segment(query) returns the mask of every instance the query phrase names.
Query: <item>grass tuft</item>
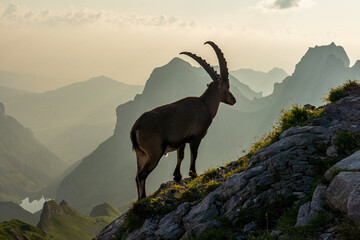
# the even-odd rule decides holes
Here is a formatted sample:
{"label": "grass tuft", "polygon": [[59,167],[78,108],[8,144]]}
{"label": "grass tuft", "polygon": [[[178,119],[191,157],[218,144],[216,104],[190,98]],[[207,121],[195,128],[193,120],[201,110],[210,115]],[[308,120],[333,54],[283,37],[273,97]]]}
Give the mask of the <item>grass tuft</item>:
{"label": "grass tuft", "polygon": [[360,86],[359,82],[355,80],[348,80],[347,82],[340,86],[336,88],[332,88],[329,93],[328,96],[324,98],[326,102],[330,103],[334,103],[339,100],[350,95],[354,92],[358,91],[358,90]]}
{"label": "grass tuft", "polygon": [[292,109],[286,110],[282,110],[282,113],[277,124],[273,126],[273,130],[266,134],[262,136],[259,140],[254,143],[250,149],[249,154],[253,155],[259,150],[270,145],[275,142],[279,140],[280,134],[286,130],[294,126],[303,126],[307,125],[317,118],[321,117],[324,111],[324,108],[312,109],[307,109],[304,107],[297,105],[293,105]]}

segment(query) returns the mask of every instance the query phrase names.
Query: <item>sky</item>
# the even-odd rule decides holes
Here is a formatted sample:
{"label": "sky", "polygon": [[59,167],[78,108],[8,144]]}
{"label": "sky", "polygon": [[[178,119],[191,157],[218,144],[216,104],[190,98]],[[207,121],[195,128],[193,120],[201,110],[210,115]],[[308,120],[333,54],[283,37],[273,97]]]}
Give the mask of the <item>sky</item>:
{"label": "sky", "polygon": [[[190,51],[203,57],[213,64],[217,63],[215,55],[208,45],[202,45],[206,41],[211,40],[217,43],[224,52],[230,70],[249,68],[266,72],[275,67],[280,67],[290,74],[309,47],[329,44],[333,42],[344,47],[353,65],[360,56],[360,32],[358,28],[358,11],[360,7],[360,1],[350,0],[345,1],[331,0],[225,0],[221,1],[207,0],[136,0],[132,1],[114,0],[64,0],[60,1],[38,0],[16,0],[10,1],[0,0],[0,69],[8,71],[45,77],[54,83],[53,88],[74,82],[83,81],[95,76],[104,75],[125,83],[144,85],[154,68],[164,65],[183,51]],[[195,65],[189,58],[181,57]]]}

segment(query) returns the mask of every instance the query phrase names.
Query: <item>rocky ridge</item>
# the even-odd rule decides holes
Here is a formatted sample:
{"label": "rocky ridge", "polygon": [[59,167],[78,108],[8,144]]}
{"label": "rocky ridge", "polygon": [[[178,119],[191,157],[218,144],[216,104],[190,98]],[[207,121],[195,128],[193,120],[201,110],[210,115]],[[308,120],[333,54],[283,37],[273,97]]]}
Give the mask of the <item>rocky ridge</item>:
{"label": "rocky ridge", "polygon": [[[130,210],[115,220],[98,234],[97,239],[189,239],[198,237],[209,231],[232,229],[227,234],[227,239],[246,239],[257,234],[270,234],[277,238],[282,237],[290,239],[286,232],[281,230],[278,223],[280,218],[288,211],[299,205],[296,222],[297,227],[310,225],[313,218],[326,211],[340,211],[347,215],[355,224],[360,225],[360,174],[359,170],[360,152],[352,153],[360,147],[358,136],[360,132],[360,86],[350,95],[316,110],[323,109],[323,114],[305,126],[294,126],[281,133],[278,140],[274,143],[225,166],[215,170],[210,174],[205,174],[196,181],[201,181],[206,177],[215,183],[211,188],[204,188],[204,184],[195,185],[194,193],[199,198],[195,199],[178,198],[182,190],[181,186],[190,186],[195,180],[186,179],[179,185],[173,182],[164,183],[160,189],[147,199],[142,201],[149,201],[144,205],[138,205],[140,201],[134,204]],[[335,220],[333,224],[324,224],[314,233],[313,239],[340,239],[341,233]],[[145,207],[155,203],[158,208],[144,212],[142,221],[138,222],[136,228],[132,224],[136,207]],[[354,147],[349,149],[342,149],[344,139],[349,142],[355,141]]]}

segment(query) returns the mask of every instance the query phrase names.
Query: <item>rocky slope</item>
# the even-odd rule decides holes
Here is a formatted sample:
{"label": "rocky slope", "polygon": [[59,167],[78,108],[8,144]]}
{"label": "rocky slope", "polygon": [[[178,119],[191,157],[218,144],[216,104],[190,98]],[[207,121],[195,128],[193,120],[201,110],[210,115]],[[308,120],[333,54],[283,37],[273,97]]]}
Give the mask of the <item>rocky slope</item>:
{"label": "rocky slope", "polygon": [[[360,148],[360,88],[358,84],[349,83],[331,94],[339,96],[330,104],[314,110],[296,107],[283,115],[277,130],[257,144],[247,155],[223,167],[209,171],[194,180],[187,179],[179,184],[168,182],[151,196],[135,203],[128,212],[122,215],[99,233],[97,239],[171,239],[250,239],[254,238],[271,239],[360,239],[360,183],[359,152],[354,152]],[[258,151],[259,145],[264,147]]]}

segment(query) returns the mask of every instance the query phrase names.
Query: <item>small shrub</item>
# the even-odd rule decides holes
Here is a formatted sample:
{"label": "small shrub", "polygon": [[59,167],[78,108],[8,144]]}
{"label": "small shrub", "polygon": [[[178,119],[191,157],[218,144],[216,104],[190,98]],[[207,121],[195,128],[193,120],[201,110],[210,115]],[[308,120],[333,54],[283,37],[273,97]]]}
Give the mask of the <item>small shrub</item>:
{"label": "small shrub", "polygon": [[218,170],[216,169],[210,169],[206,171],[203,174],[203,180],[208,181],[213,179],[217,176],[218,172]]}
{"label": "small shrub", "polygon": [[338,229],[342,237],[342,239],[351,240],[359,240],[360,238],[360,227],[355,225],[353,221],[347,217],[348,216],[343,215],[343,219]]}
{"label": "small shrub", "polygon": [[337,146],[337,150],[339,154],[342,154],[347,155],[352,153],[360,148],[360,133],[356,133],[349,131],[339,131],[337,134],[336,140],[335,143]]}
{"label": "small shrub", "polygon": [[324,98],[326,102],[333,103],[347,96],[352,95],[350,94],[358,90],[360,86],[358,81],[352,80],[348,80],[347,82],[340,86],[336,88],[332,88],[329,93],[327,97]]}

